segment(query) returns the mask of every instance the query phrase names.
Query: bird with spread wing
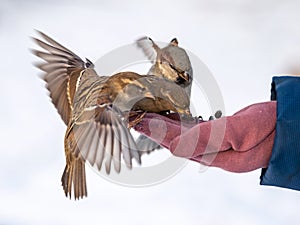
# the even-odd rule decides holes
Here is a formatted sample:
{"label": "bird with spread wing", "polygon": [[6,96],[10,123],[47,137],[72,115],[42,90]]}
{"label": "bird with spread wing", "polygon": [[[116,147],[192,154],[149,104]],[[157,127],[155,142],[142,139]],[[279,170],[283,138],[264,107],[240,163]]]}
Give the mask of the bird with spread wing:
{"label": "bird with spread wing", "polygon": [[123,72],[108,76],[98,76],[91,61],[87,59],[83,61],[80,57],[45,34],[38,31],[41,38],[32,38],[42,50],[32,50],[33,54],[41,58],[43,62],[35,65],[44,72],[43,78],[49,91],[51,99],[62,119],[67,126],[64,144],[66,159],[66,165],[61,180],[65,195],[71,198],[72,192],[76,200],[87,195],[85,168],[85,161],[100,171],[104,163],[106,172],[110,173],[112,164],[117,173],[121,171],[121,155],[127,168],[132,168],[132,158],[141,163],[140,154],[133,138],[128,129],[139,122],[144,113],[139,113],[135,120],[128,122],[129,115],[133,112],[151,112],[172,111],[176,112],[184,118],[191,119],[189,108],[189,97],[184,89],[172,82],[154,75],[142,75],[132,72]]}

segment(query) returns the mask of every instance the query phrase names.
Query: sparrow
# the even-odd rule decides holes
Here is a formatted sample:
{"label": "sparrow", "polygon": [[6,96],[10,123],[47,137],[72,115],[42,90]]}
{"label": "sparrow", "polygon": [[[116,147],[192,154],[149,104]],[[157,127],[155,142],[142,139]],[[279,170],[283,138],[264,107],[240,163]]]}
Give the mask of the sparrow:
{"label": "sparrow", "polygon": [[144,53],[153,64],[148,73],[148,75],[155,75],[166,79],[172,81],[182,87],[186,89],[187,94],[190,96],[191,92],[191,87],[193,79],[193,72],[190,60],[188,55],[184,49],[178,46],[178,42],[177,38],[173,38],[165,48],[161,48],[149,37],[142,37],[136,41],[137,46],[142,49]]}
{"label": "sparrow", "polygon": [[[154,75],[142,75],[132,72],[122,72],[108,76],[99,76],[94,69],[94,64],[88,59],[83,60],[77,55],[42,32],[37,31],[42,38],[32,38],[42,50],[33,49],[32,53],[44,61],[35,65],[44,72],[43,77],[53,103],[62,119],[67,126],[64,141],[64,145],[66,160],[66,165],[61,180],[66,197],[74,196],[75,200],[87,196],[85,165],[86,161],[100,171],[104,163],[106,174],[110,173],[112,165],[117,173],[121,171],[121,157],[128,168],[132,168],[132,159],[135,159],[140,165],[141,159],[138,149],[129,129],[141,120],[145,112],[175,111],[185,119],[191,118],[189,97],[184,89],[170,81]],[[135,120],[128,122],[131,114],[140,111],[144,112]]]}
{"label": "sparrow", "polygon": [[[161,48],[149,37],[142,37],[136,41],[137,46],[142,49],[144,53],[153,64],[149,70],[148,75],[152,75],[163,78],[172,82],[173,82],[183,88],[184,88],[190,99],[191,94],[191,90],[193,78],[193,71],[191,63],[188,55],[184,49],[178,46],[178,42],[177,38],[173,38],[166,47]],[[161,149],[160,145],[143,135],[140,135],[136,141],[141,154],[146,152],[149,153],[156,149]]]}

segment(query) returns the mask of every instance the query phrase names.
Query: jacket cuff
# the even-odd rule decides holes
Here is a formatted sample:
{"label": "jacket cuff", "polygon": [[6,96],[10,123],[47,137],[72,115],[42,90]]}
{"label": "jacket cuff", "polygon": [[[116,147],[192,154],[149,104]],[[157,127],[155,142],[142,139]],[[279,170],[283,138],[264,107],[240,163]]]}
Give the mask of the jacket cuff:
{"label": "jacket cuff", "polygon": [[260,184],[287,188],[296,190],[300,190],[300,77],[288,76],[272,77],[271,100],[277,100],[276,131],[272,153],[268,167],[262,170],[260,180]]}

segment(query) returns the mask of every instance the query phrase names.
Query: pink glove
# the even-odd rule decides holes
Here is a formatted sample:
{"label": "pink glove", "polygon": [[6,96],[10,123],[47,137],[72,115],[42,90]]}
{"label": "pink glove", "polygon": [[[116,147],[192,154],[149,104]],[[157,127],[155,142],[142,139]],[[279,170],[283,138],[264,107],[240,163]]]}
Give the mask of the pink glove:
{"label": "pink glove", "polygon": [[243,109],[231,116],[221,118],[196,124],[190,124],[179,121],[177,115],[164,116],[152,113],[148,113],[139,124],[134,127],[137,131],[149,137],[169,150],[176,156],[187,158],[208,166],[218,167],[228,171],[237,172],[246,172],[261,168],[267,167],[272,151],[273,143],[275,135],[276,115],[276,101],[261,103],[251,105]]}

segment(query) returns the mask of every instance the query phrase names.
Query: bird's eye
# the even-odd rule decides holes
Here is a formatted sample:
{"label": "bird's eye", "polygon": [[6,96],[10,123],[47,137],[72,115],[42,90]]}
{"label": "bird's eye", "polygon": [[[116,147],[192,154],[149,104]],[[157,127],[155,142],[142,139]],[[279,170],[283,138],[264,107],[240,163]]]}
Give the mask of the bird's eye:
{"label": "bird's eye", "polygon": [[139,91],[142,92],[146,91],[146,88],[145,87],[141,87],[140,86]]}
{"label": "bird's eye", "polygon": [[169,63],[169,66],[174,70],[177,72],[177,70],[173,65]]}
{"label": "bird's eye", "polygon": [[169,66],[177,73],[182,73],[182,71],[181,71],[175,67],[175,66],[170,63],[169,62]]}

